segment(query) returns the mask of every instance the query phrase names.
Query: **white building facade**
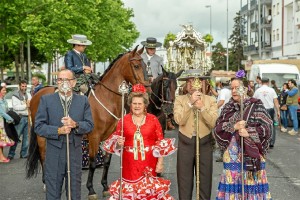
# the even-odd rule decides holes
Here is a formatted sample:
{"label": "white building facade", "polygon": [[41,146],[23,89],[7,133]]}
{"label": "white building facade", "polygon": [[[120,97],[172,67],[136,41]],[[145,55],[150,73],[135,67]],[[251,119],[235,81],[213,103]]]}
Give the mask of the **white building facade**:
{"label": "white building facade", "polygon": [[248,60],[272,60],[300,59],[300,0],[243,0],[242,4],[241,13],[242,17],[245,19],[244,30],[244,37],[247,42],[247,46],[244,47],[244,53],[248,58]]}

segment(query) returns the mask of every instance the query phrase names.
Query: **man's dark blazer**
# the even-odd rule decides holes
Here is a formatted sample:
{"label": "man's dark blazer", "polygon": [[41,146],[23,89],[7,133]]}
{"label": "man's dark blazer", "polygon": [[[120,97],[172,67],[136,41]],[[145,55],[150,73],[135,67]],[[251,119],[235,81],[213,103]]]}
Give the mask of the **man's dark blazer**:
{"label": "man's dark blazer", "polygon": [[[58,128],[63,125],[61,120],[64,116],[64,113],[62,103],[58,93],[47,95],[42,96],[35,119],[35,132],[39,135],[46,138],[46,157],[44,167],[45,165],[45,181],[47,189],[46,195],[46,199],[60,199],[61,191],[61,186],[62,186],[67,174],[66,153],[67,148],[65,135],[58,135]],[[70,143],[69,147],[70,155],[71,194],[73,199],[81,199],[81,169],[82,155],[81,142],[83,134],[91,132],[94,127],[90,106],[87,97],[73,94],[72,100],[69,111],[69,115],[74,121],[78,123],[78,128],[72,130],[69,135]]]}
{"label": "man's dark blazer", "polygon": [[90,62],[87,57],[86,54],[82,53],[80,55],[73,50],[71,50],[67,52],[64,59],[65,65],[66,68],[72,71],[77,75],[78,74],[83,74],[83,66],[91,66],[90,63]]}
{"label": "man's dark blazer", "polygon": [[[58,128],[62,126],[61,120],[64,116],[64,112],[58,92],[54,94],[46,95],[42,96],[40,102],[37,113],[35,119],[35,132],[39,135],[43,137],[47,138],[47,143],[51,143],[51,144],[61,148],[62,144],[65,140],[65,137],[62,135],[58,136]],[[91,132],[93,128],[93,123],[92,116],[89,103],[87,97],[75,94],[73,94],[72,102],[69,111],[69,115],[79,126],[77,130],[73,130],[69,137],[71,143],[75,142],[75,146],[80,146],[81,144],[82,135]]]}

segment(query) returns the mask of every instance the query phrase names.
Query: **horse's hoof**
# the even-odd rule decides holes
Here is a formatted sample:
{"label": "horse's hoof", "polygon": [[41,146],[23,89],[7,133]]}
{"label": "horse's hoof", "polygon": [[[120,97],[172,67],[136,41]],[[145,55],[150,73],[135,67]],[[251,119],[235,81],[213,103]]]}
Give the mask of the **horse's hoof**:
{"label": "horse's hoof", "polygon": [[109,192],[110,191],[103,191],[103,197],[106,197],[111,196]]}
{"label": "horse's hoof", "polygon": [[89,195],[88,198],[88,200],[98,200],[98,198],[97,194],[92,194],[94,195]]}

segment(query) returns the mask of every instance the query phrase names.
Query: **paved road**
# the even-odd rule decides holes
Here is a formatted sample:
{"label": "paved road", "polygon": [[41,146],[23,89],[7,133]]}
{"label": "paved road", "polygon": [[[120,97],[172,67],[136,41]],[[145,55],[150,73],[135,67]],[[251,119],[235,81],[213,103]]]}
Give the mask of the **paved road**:
{"label": "paved road", "polygon": [[[292,136],[277,131],[277,140],[274,149],[270,150],[267,161],[267,172],[272,196],[274,200],[300,200],[300,194],[300,140],[299,136]],[[35,178],[28,180],[24,178],[25,160],[17,158],[6,164],[0,163],[0,200],[42,200],[46,198],[42,188],[41,173]],[[176,172],[176,153],[165,159],[165,170],[164,177],[171,180],[171,195],[178,199]],[[222,163],[215,163],[214,164],[212,193],[212,199],[215,199],[216,192],[220,175],[222,171]],[[108,177],[109,177],[109,183],[118,178],[119,174],[119,158],[114,155]],[[95,170],[94,187],[101,200],[108,199],[102,197],[102,187],[100,183],[102,168]],[[85,184],[87,177],[88,171],[83,171],[82,196],[83,200],[87,199],[87,191]],[[177,134],[176,130],[171,132],[167,132],[166,137],[173,137],[177,138]],[[5,153],[7,156],[7,148],[5,148]],[[64,193],[62,199],[65,199],[65,193]]]}

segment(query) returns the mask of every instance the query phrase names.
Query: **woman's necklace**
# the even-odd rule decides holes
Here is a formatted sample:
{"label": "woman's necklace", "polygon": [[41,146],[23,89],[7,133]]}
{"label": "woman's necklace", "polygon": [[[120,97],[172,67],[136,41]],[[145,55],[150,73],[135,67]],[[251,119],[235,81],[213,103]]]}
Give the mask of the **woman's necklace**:
{"label": "woman's necklace", "polygon": [[139,128],[141,126],[145,123],[145,116],[146,118],[145,114],[139,124],[135,121],[134,115],[132,115],[132,120],[135,125]]}
{"label": "woman's necklace", "polygon": [[[140,126],[142,126],[145,122],[145,117],[147,116],[144,116],[139,125],[135,120],[133,114],[132,117],[133,122],[137,127],[137,128],[134,134],[133,149],[134,156],[134,160],[138,160],[138,152],[142,153],[141,154],[141,160],[145,160],[145,150],[143,137],[140,130]],[[139,143],[139,148],[138,146]]]}

